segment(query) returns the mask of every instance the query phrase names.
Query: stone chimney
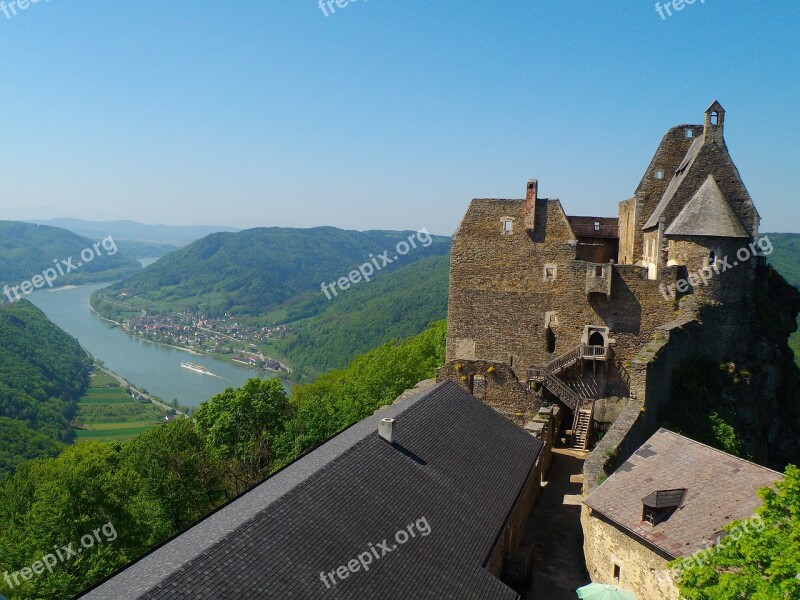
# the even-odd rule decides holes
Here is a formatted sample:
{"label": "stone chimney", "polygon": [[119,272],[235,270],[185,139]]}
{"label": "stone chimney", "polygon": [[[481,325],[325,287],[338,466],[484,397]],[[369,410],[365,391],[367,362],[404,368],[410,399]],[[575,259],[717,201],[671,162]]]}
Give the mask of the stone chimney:
{"label": "stone chimney", "polygon": [[378,429],[378,435],[383,439],[391,444],[394,440],[394,429],[395,419],[385,418],[380,421]]}
{"label": "stone chimney", "polygon": [[723,143],[724,139],[723,134],[724,128],[725,110],[717,100],[707,110],[705,114],[704,133],[704,143],[712,142]]}
{"label": "stone chimney", "polygon": [[538,181],[535,179],[531,179],[527,181],[525,207],[525,214],[524,221],[526,230],[531,231],[535,230],[535,216],[536,202],[538,190]]}

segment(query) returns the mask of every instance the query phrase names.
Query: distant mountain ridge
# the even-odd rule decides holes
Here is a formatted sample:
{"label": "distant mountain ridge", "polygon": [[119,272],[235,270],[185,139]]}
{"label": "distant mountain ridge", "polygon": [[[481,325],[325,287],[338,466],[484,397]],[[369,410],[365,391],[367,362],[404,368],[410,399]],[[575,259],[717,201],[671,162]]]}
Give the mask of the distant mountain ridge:
{"label": "distant mountain ridge", "polygon": [[239,229],[222,226],[180,226],[155,224],[150,225],[128,220],[106,221],[92,221],[68,218],[59,218],[44,220],[31,220],[26,222],[37,224],[59,227],[90,238],[97,238],[109,236],[123,240],[128,240],[158,244],[166,244],[181,247],[210,234],[220,232],[235,232]]}
{"label": "distant mountain ridge", "polygon": [[[234,233],[214,233],[166,256],[129,279],[94,294],[92,305],[102,316],[118,321],[138,316],[142,310],[151,315],[192,310],[214,318],[229,314],[258,322],[258,326],[289,324],[290,334],[284,339],[273,339],[274,348],[296,366],[307,367],[307,374],[345,366],[353,357],[391,339],[403,338],[422,332],[430,322],[445,318],[447,309],[450,239],[411,231],[350,231],[329,227],[307,229],[261,228]],[[374,268],[370,280],[347,284],[350,275],[369,263]],[[344,279],[346,289],[337,288],[336,294],[321,288]]]}
{"label": "distant mountain ridge", "polygon": [[[306,295],[318,294],[322,297],[321,283],[336,281],[388,250],[390,264],[375,270],[374,279],[428,256],[449,254],[449,238],[431,235],[427,247],[421,243],[401,257],[396,257],[395,247],[417,232],[368,231],[364,232],[350,231],[329,227],[309,229],[273,228],[257,228],[234,233],[214,233],[166,256],[136,275],[105,290],[103,294],[106,298],[123,293],[162,303],[170,310],[182,310],[190,306],[216,317],[227,312],[239,315],[261,315]],[[362,282],[352,288],[363,287],[370,284]]]}
{"label": "distant mountain ridge", "polygon": [[[120,279],[141,270],[141,265],[133,258],[123,255],[111,240],[104,245],[94,246],[107,238],[101,237],[84,237],[62,228],[11,221],[0,221],[0,283],[14,285],[30,280],[48,269],[60,267],[54,285],[79,284]],[[81,252],[85,250],[90,250],[93,256],[89,261],[81,260]],[[72,259],[72,268],[62,262]]]}

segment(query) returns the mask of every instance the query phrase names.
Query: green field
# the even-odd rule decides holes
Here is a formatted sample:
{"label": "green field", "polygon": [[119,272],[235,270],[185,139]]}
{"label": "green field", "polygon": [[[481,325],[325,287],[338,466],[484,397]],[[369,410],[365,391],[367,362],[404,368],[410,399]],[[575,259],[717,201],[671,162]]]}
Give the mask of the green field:
{"label": "green field", "polygon": [[77,439],[127,440],[163,420],[166,411],[152,404],[138,402],[127,393],[114,378],[102,371],[95,371],[92,375],[90,386],[79,402],[79,411],[72,423]]}
{"label": "green field", "polygon": [[134,399],[121,388],[118,386],[107,388],[96,388],[92,387],[88,389],[86,393],[79,401],[79,405],[114,404],[127,404],[136,403]]}
{"label": "green field", "polygon": [[85,430],[78,430],[76,436],[78,440],[97,439],[105,441],[113,440],[124,441],[133,437],[144,431],[149,429],[154,425],[150,424],[145,426],[120,428],[108,430],[99,429]]}

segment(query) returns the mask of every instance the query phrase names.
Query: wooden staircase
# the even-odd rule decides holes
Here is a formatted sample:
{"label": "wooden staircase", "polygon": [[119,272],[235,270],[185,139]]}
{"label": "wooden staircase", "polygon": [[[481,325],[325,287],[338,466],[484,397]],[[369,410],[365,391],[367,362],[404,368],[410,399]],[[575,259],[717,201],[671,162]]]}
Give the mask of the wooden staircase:
{"label": "wooden staircase", "polygon": [[583,347],[579,345],[543,366],[528,369],[528,379],[534,381],[541,382],[545,388],[571,409],[575,410],[585,399],[556,376],[580,361],[583,354]]}
{"label": "wooden staircase", "polygon": [[594,404],[594,399],[583,397],[580,392],[587,392],[589,385],[577,391],[556,376],[576,364],[587,355],[587,351],[597,353],[586,346],[579,345],[543,366],[528,369],[528,380],[539,382],[563,403],[574,411],[574,416],[571,447],[581,450],[587,450],[591,433]]}
{"label": "wooden staircase", "polygon": [[576,410],[572,433],[571,442],[572,448],[580,450],[587,450],[591,433],[591,429],[593,418],[593,412],[594,402],[590,402],[588,405],[582,406]]}

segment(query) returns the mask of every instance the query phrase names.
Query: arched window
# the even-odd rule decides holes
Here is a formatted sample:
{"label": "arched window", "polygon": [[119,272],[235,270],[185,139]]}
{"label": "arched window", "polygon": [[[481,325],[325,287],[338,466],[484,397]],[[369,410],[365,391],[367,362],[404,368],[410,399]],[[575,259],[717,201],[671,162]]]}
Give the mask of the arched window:
{"label": "arched window", "polygon": [[602,333],[595,331],[590,336],[588,341],[590,346],[605,346],[605,339]]}
{"label": "arched window", "polygon": [[551,327],[548,327],[546,335],[547,340],[547,352],[551,354],[555,353],[556,349],[556,337]]}
{"label": "arched window", "polygon": [[655,173],[655,178],[659,180],[665,179],[664,178],[664,171],[660,169],[657,169]]}

